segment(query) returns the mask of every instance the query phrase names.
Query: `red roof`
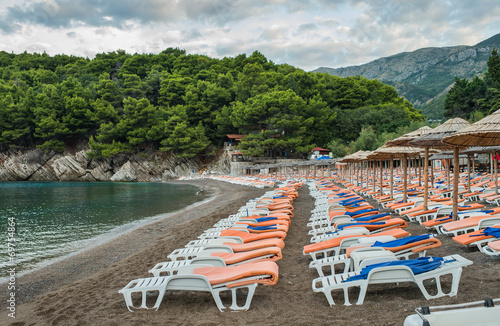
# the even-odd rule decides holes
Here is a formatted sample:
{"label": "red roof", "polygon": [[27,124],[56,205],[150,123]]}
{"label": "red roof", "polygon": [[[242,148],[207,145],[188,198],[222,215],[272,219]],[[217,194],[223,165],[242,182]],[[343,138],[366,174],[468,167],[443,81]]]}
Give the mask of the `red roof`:
{"label": "red roof", "polygon": [[331,152],[329,151],[331,150],[318,147],[313,148],[311,151],[313,152],[317,151],[322,152]]}
{"label": "red roof", "polygon": [[245,137],[245,135],[233,134],[227,134],[226,136],[231,139],[241,139]]}
{"label": "red roof", "polygon": [[232,155],[243,155],[243,153],[241,152],[236,152],[234,153],[230,154]]}

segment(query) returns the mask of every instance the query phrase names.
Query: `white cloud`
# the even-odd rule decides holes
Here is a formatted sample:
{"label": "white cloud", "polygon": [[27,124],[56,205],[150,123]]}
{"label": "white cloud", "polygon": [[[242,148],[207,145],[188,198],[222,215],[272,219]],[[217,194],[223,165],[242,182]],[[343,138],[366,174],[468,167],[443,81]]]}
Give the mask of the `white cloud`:
{"label": "white cloud", "polygon": [[430,46],[472,45],[500,31],[500,5],[497,0],[486,0],[472,4],[466,0],[456,0],[447,2],[426,0],[386,0],[376,1],[348,0],[306,0],[300,1],[268,0],[144,0],[139,3],[135,0],[27,0],[22,3],[10,0],[2,0],[0,7],[0,50],[19,52],[29,51],[72,54],[92,57],[96,53],[123,49],[129,52],[157,53],[168,47],[180,47],[191,53],[205,54],[214,57],[235,56],[242,53],[250,54],[257,49],[275,63],[287,63],[308,70],[321,66],[337,67],[364,63],[385,56]]}

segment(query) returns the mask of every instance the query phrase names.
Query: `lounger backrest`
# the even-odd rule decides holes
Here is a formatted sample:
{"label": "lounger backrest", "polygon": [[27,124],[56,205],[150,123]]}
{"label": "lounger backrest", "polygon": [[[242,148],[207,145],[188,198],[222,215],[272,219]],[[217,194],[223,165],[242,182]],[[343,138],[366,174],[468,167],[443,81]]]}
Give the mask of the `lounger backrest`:
{"label": "lounger backrest", "polygon": [[500,216],[494,216],[496,217],[489,218],[485,218],[478,222],[478,229],[483,229],[487,227],[500,226]]}

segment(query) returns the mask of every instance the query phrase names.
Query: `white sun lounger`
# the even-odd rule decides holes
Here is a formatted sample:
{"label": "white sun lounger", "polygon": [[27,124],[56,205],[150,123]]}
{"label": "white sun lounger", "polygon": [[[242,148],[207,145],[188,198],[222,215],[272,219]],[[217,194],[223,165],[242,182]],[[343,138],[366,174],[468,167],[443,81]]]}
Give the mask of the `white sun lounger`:
{"label": "white sun lounger", "polygon": [[449,326],[464,325],[491,326],[500,324],[500,299],[489,299],[482,301],[478,301],[470,303],[416,308],[416,314],[409,315],[404,322],[404,326],[422,326],[426,325],[433,326]]}
{"label": "white sun lounger", "polygon": [[[487,243],[486,245],[482,246],[478,245],[479,250],[484,253],[492,257],[499,258],[500,258],[500,240],[495,240]],[[500,316],[499,319],[500,321]]]}
{"label": "white sun lounger", "polygon": [[[370,271],[366,279],[343,282],[351,277],[360,274],[360,271],[338,274],[314,279],[312,283],[313,292],[320,292],[324,293],[331,307],[335,304],[332,295],[332,291],[341,290],[344,292],[344,305],[351,305],[349,298],[349,289],[355,287],[360,289],[357,305],[363,304],[369,284],[383,284],[409,282],[416,283],[426,299],[438,298],[446,295],[453,296],[457,295],[462,268],[472,264],[472,261],[466,259],[459,255],[444,256],[444,260],[454,260],[454,261],[443,264],[433,270],[415,275],[409,267],[403,265],[379,267]],[[452,274],[452,285],[449,293],[443,293],[440,276]],[[428,292],[424,285],[426,280],[433,280],[437,288],[437,293],[433,295]]]}
{"label": "white sun lounger", "polygon": [[[249,309],[255,290],[258,284],[274,285],[278,279],[278,266],[273,262],[262,262],[254,263],[233,267],[215,267],[208,265],[194,265],[186,266],[180,269],[178,274],[168,276],[144,278],[133,280],[118,292],[124,295],[125,300],[128,310],[132,311],[139,308],[148,309],[158,309],[167,291],[179,290],[186,291],[206,291],[211,293],[219,310],[223,311],[227,308],[222,301],[221,296],[221,292],[230,291],[232,302],[228,309],[237,311]],[[247,289],[246,299],[243,305],[238,305],[238,290]],[[157,298],[152,308],[148,307],[147,302],[147,295],[157,293]],[[132,295],[139,292],[141,296],[139,307],[134,306]]]}

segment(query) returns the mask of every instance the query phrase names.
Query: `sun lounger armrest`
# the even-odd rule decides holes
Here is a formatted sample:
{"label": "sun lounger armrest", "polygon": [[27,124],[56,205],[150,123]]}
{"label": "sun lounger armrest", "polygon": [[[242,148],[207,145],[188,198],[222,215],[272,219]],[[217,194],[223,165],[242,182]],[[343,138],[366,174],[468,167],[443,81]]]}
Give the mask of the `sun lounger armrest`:
{"label": "sun lounger armrest", "polygon": [[217,245],[222,245],[225,243],[243,244],[243,240],[239,237],[219,237],[219,238],[211,240],[208,242],[207,246]]}
{"label": "sun lounger armrest", "polygon": [[220,267],[226,266],[225,261],[220,257],[216,257],[208,256],[206,257],[196,257],[191,260],[191,265],[195,264],[196,265],[209,265],[215,267],[217,267],[222,266]]}
{"label": "sun lounger armrest", "polygon": [[233,249],[230,246],[221,244],[209,244],[203,249],[206,250],[213,250],[219,252],[221,252],[234,253]]}
{"label": "sun lounger armrest", "polygon": [[[212,292],[212,287],[207,277],[203,275],[199,275],[190,273],[187,269],[184,274],[171,275],[167,282],[166,286],[167,290],[172,290],[195,291],[207,291]],[[207,267],[206,265],[202,267]]]}
{"label": "sun lounger armrest", "polygon": [[[355,247],[355,249],[350,252],[351,257],[354,253],[369,252],[386,251],[387,251],[385,248],[381,247],[363,247],[359,246],[361,247]],[[356,246],[358,245],[353,245]],[[360,245],[362,245],[361,243]]]}

